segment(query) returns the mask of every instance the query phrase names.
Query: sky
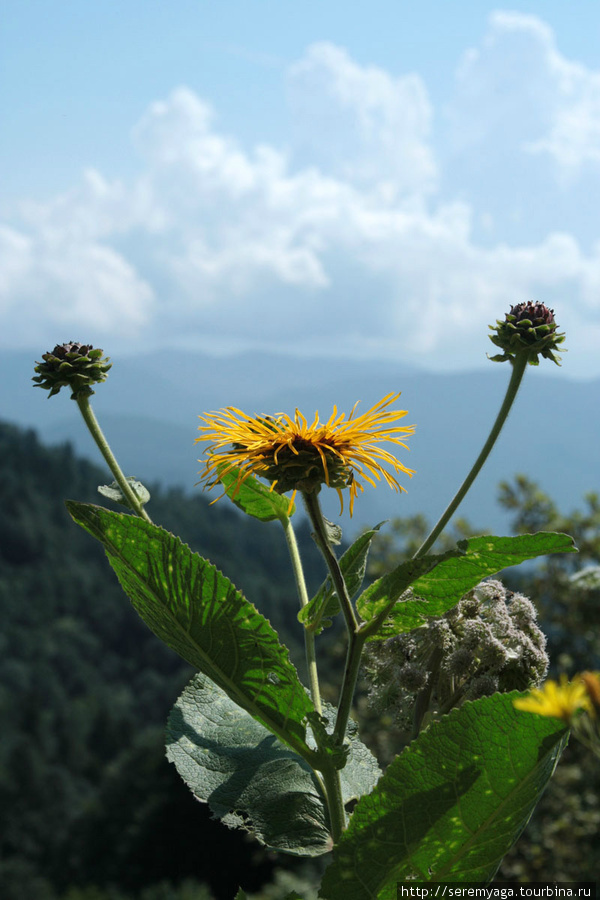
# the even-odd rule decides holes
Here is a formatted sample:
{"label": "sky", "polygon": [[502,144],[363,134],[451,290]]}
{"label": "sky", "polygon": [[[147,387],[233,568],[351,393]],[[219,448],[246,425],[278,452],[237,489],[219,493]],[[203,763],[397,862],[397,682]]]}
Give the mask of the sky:
{"label": "sky", "polygon": [[66,339],[92,343],[114,356],[180,348],[225,354],[252,348],[306,356],[390,359],[434,372],[462,371],[487,366],[488,326],[519,302],[534,300],[549,304],[567,338],[563,369],[571,378],[600,378],[600,3],[580,0],[576,7],[559,1],[509,3],[382,0],[337,2],[158,0],[4,0],[0,39],[0,80],[4,125],[0,156],[0,339],[3,348],[45,350]]}

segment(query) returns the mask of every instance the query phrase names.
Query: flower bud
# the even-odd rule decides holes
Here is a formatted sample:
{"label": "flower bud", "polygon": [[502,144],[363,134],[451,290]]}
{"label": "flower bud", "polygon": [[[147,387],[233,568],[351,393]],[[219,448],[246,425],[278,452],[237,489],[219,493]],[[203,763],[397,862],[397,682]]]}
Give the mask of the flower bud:
{"label": "flower bud", "polygon": [[42,354],[43,363],[37,362],[34,371],[39,374],[31,379],[38,383],[33,385],[49,391],[49,398],[59,392],[62,387],[68,387],[72,390],[71,399],[75,400],[80,396],[89,396],[94,393],[92,385],[106,380],[108,371],[112,365],[107,358],[103,358],[103,349],[95,349],[90,345],[73,342],[67,342],[56,346],[53,351]]}
{"label": "flower bud", "polygon": [[414,663],[408,662],[398,670],[398,682],[403,689],[410,692],[416,692],[422,689],[427,682],[429,674],[422,666],[415,665]]}
{"label": "flower bud", "polygon": [[554,355],[565,339],[565,333],[558,333],[553,311],[541,303],[526,302],[512,306],[504,321],[497,320],[496,326],[489,326],[493,333],[489,336],[491,341],[505,352],[489,358],[493,361],[512,361],[517,355],[526,352],[528,356],[528,364],[539,365],[539,354],[560,366],[560,358]]}
{"label": "flower bud", "polygon": [[466,692],[466,699],[473,700],[483,697],[490,696],[499,690],[499,679],[497,675],[491,675],[487,673],[479,677],[474,678],[470,683]]}

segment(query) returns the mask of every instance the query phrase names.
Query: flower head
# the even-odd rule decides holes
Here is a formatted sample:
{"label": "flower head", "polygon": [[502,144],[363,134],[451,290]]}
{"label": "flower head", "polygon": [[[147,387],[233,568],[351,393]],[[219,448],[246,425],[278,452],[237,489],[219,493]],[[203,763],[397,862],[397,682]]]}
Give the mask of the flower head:
{"label": "flower head", "polygon": [[299,490],[308,493],[317,490],[324,484],[337,490],[343,507],[342,489],[349,487],[351,515],[358,491],[364,491],[359,477],[374,486],[383,478],[393,490],[404,490],[384,464],[396,473],[403,472],[412,477],[413,472],[400,463],[392,454],[378,445],[381,441],[393,443],[408,449],[400,436],[413,434],[414,426],[399,427],[395,423],[406,415],[406,411],[387,408],[401,395],[392,392],[362,415],[355,416],[356,404],[348,417],[334,408],[328,421],[321,423],[317,412],[311,425],[297,409],[293,418],[283,412],[272,416],[250,416],[233,407],[199,417],[204,424],[198,428],[203,433],[196,442],[211,441],[201,480],[212,487],[224,475],[235,469],[239,471],[239,485],[251,474],[266,478],[279,493]]}
{"label": "flower head", "polygon": [[527,712],[532,712],[544,716],[559,718],[570,724],[577,710],[591,711],[591,702],[584,683],[580,677],[575,678],[570,683],[563,673],[560,678],[560,683],[549,679],[540,689],[534,688],[527,697],[516,699],[513,704],[516,709]]}
{"label": "flower head", "polygon": [[[378,708],[387,708],[406,729],[414,728],[419,716],[429,721],[470,700],[500,692],[526,689],[544,679],[549,661],[545,649],[545,637],[537,625],[535,609],[529,600],[506,589],[500,581],[491,579],[475,586],[455,606],[440,617],[428,618],[413,631],[370,643],[366,651],[365,670],[370,685],[369,700]],[[420,672],[421,686],[417,683],[416,672]],[[417,697],[425,684],[428,690]]]}
{"label": "flower head", "polygon": [[89,396],[94,393],[92,385],[106,380],[108,371],[112,365],[107,358],[103,358],[103,349],[94,349],[92,345],[88,345],[75,342],[68,342],[55,346],[53,351],[42,354],[43,363],[36,363],[34,371],[38,374],[32,378],[36,383],[33,387],[40,387],[49,391],[48,397],[57,394],[63,386],[71,388],[71,399],[75,399],[79,396]]}
{"label": "flower head", "polygon": [[496,326],[489,326],[493,333],[489,335],[491,341],[505,352],[490,358],[494,361],[512,361],[518,353],[528,352],[528,364],[539,365],[538,354],[560,365],[559,358],[555,353],[566,338],[564,333],[558,333],[553,311],[541,303],[525,302],[510,307],[510,312],[505,315],[504,321],[497,320]]}

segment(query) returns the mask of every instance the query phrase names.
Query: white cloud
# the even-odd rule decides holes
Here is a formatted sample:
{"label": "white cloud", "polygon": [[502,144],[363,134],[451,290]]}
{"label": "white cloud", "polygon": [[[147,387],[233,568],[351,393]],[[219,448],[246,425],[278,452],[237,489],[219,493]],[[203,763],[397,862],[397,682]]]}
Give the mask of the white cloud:
{"label": "white cloud", "polygon": [[429,192],[434,186],[438,174],[430,142],[432,111],[425,85],[417,74],[395,78],[376,66],[361,67],[352,60],[345,50],[327,42],[310,45],[302,60],[291,67],[288,74],[288,91],[295,127],[295,144],[299,157],[326,172],[368,187],[387,187],[392,196]]}
{"label": "white cloud", "polygon": [[[130,263],[111,247],[87,237],[84,223],[89,219],[90,208],[73,203],[73,218],[60,216],[56,226],[51,223],[48,209],[41,209],[37,219],[31,206],[27,215],[33,222],[27,233],[8,228],[0,229],[0,305],[4,330],[12,346],[22,345],[28,347],[37,342],[49,343],[80,338],[70,333],[75,329],[84,328],[83,339],[95,341],[97,336],[118,332],[120,338],[135,337],[149,317],[153,301],[153,289],[139,277]],[[61,201],[59,205],[62,212],[66,205]]]}
{"label": "white cloud", "polygon": [[503,150],[511,145],[522,152],[550,158],[560,174],[572,177],[583,174],[586,164],[600,167],[600,70],[591,70],[579,63],[569,60],[559,52],[554,34],[548,25],[535,16],[512,12],[496,12],[490,18],[488,31],[480,47],[469,50],[465,55],[457,77],[458,92],[450,112],[454,122],[454,142],[462,148],[479,143],[490,145],[493,137],[497,149]]}
{"label": "white cloud", "polygon": [[[600,244],[586,254],[576,233],[556,226],[518,240],[494,239],[494,229],[506,190],[494,207],[480,204],[477,193],[450,187],[458,169],[439,150],[427,91],[417,75],[394,78],[380,69],[360,66],[332,44],[316,44],[289,72],[289,90],[298,119],[298,145],[285,151],[265,144],[248,149],[220,131],[215,113],[205,101],[183,86],[149,107],[132,133],[141,158],[140,172],[128,183],[109,180],[90,170],[75,189],[44,204],[26,204],[0,233],[2,317],[12,344],[78,339],[105,344],[113,355],[121,345],[166,343],[210,346],[213,341],[335,354],[385,356],[439,369],[459,369],[483,363],[488,350],[487,327],[513,303],[534,298],[556,306],[560,326],[568,326],[571,372],[599,372],[597,353],[588,336],[597,328],[600,279]],[[550,133],[555,89],[545,62],[551,34],[537,19],[505,15],[494,18],[488,38],[463,63],[451,118],[460,126],[464,158],[469,160],[469,145],[485,151],[502,132],[506,159],[535,157],[523,151],[524,142]],[[512,71],[526,66],[537,73],[527,98]],[[520,115],[512,133],[506,123],[513,105]],[[532,113],[525,129],[528,108],[540,96],[548,99]],[[486,221],[486,242],[478,239],[476,223]],[[472,111],[487,110],[481,121]],[[443,175],[444,193],[436,185]]]}

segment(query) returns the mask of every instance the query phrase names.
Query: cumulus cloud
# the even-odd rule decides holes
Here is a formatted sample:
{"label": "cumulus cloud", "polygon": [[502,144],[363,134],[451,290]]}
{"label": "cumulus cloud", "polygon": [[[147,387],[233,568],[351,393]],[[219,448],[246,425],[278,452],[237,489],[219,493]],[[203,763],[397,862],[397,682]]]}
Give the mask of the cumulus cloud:
{"label": "cumulus cloud", "polygon": [[407,193],[421,195],[435,187],[437,169],[430,141],[432,110],[425,85],[419,75],[411,74],[395,78],[376,66],[361,67],[353,61],[345,50],[328,42],[320,42],[309,47],[303,59],[292,66],[288,73],[288,91],[295,127],[295,142],[297,153],[304,161],[317,166],[320,170],[368,187],[388,188],[392,195]]}
{"label": "cumulus cloud", "polygon": [[[0,232],[0,305],[6,332],[25,345],[40,340],[84,339],[107,343],[115,353],[120,341],[147,346],[157,342],[207,347],[214,343],[344,355],[384,356],[441,370],[479,365],[485,360],[487,327],[513,303],[532,298],[555,304],[579,359],[571,371],[599,371],[591,336],[597,326],[600,279],[600,245],[592,243],[586,252],[576,231],[554,226],[514,241],[497,232],[507,191],[484,206],[472,190],[473,166],[462,176],[456,158],[469,159],[470,148],[489,149],[502,132],[506,157],[516,166],[544,152],[534,144],[551,135],[556,118],[556,83],[550,78],[547,57],[553,47],[551,32],[535,18],[503,15],[493,18],[487,38],[462,61],[448,122],[438,130],[424,83],[416,74],[395,77],[378,68],[358,65],[344,50],[327,43],[316,44],[289,70],[287,85],[296,123],[294,141],[286,150],[267,145],[248,148],[220,130],[216,110],[185,86],[149,106],[132,132],[140,157],[140,172],[128,182],[110,181],[89,170],[75,189],[47,203],[25,203]],[[513,78],[516,60],[537,74],[525,99],[520,78]],[[461,136],[448,156],[439,148],[444,126]],[[482,241],[477,226],[483,212],[489,219],[487,239]],[[512,133],[506,125],[512,106],[519,111]],[[537,106],[525,127],[529,107]],[[472,114],[482,107],[488,118]]]}
{"label": "cumulus cloud", "polygon": [[[79,325],[96,333],[105,334],[118,328],[122,337],[135,337],[150,315],[154,296],[152,288],[141,278],[124,256],[106,244],[86,237],[84,227],[80,231],[75,222],[67,217],[62,228],[48,223],[48,209],[42,209],[38,219],[31,207],[28,212],[34,224],[27,232],[6,227],[0,230],[0,308],[5,334],[11,346],[32,346],[35,342],[44,344],[79,338],[70,332]],[[90,209],[75,205],[73,218],[87,220]]]}
{"label": "cumulus cloud", "polygon": [[560,174],[573,177],[584,174],[587,163],[600,170],[600,70],[592,70],[560,54],[553,30],[537,17],[513,12],[496,12],[490,17],[488,30],[480,46],[466,52],[457,72],[457,92],[449,111],[454,124],[452,138],[456,147],[463,149],[473,145],[494,145],[503,151],[509,148],[537,156],[548,156]]}

